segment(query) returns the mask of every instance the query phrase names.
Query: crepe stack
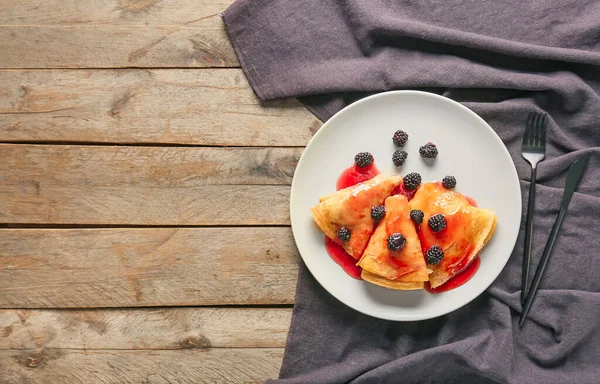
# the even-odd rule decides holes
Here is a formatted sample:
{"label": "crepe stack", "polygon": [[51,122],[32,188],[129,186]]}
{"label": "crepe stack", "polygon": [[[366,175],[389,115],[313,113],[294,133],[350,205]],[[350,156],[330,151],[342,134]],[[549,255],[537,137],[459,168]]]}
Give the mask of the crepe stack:
{"label": "crepe stack", "polygon": [[[424,218],[423,223],[416,226],[424,253],[430,247],[436,245],[440,246],[444,253],[444,257],[438,265],[427,265],[433,271],[429,278],[432,288],[436,288],[466,268],[492,236],[496,226],[497,219],[493,211],[472,206],[466,197],[455,191],[446,189],[439,183],[423,183],[413,198],[409,203],[410,209],[417,209],[424,212]],[[436,233],[431,230],[427,224],[428,219],[435,214],[444,214],[447,224],[447,228],[440,232]]]}
{"label": "crepe stack", "polygon": [[[367,281],[390,289],[403,290],[422,289],[427,281],[434,289],[465,269],[492,236],[496,225],[496,217],[492,211],[472,206],[466,197],[457,192],[445,188],[439,183],[422,183],[410,203],[404,195],[392,195],[393,191],[402,181],[402,177],[379,175],[372,179],[321,198],[320,203],[311,209],[314,220],[325,235],[343,247],[347,253],[358,260],[357,265],[362,268],[362,278]],[[443,260],[435,265],[427,265],[424,253],[433,245],[441,247],[444,252]],[[436,233],[427,226],[427,219],[436,214],[443,214],[447,222],[447,229]],[[406,240],[403,248],[397,251],[389,250],[387,242],[388,236],[399,232]],[[371,208],[384,204],[386,209],[385,217],[378,222],[371,218]],[[416,209],[424,212],[423,224],[415,224],[409,217],[410,211]],[[337,233],[343,226],[351,231],[350,239],[344,242],[337,238]]]}
{"label": "crepe stack", "polygon": [[[332,194],[322,197],[319,204],[311,209],[314,220],[326,236],[344,247],[347,253],[359,260],[375,228],[376,223],[371,218],[371,207],[382,205],[386,199],[391,195],[395,187],[401,183],[403,177],[397,176],[387,177],[383,175],[379,175],[367,181],[348,188],[343,189]],[[337,237],[338,231],[342,226],[350,230],[352,234],[349,241],[341,242]]]}

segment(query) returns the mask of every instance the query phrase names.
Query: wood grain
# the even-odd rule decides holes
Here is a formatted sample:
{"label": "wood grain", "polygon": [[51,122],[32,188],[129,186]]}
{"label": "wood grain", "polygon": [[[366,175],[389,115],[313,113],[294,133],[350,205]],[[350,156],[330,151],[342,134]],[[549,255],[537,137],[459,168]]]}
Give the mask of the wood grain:
{"label": "wood grain", "polygon": [[17,183],[21,181],[38,180],[42,189],[44,183],[63,186],[80,185],[99,187],[110,185],[125,187],[165,187],[188,188],[207,185],[290,185],[297,163],[302,152],[302,148],[222,148],[152,147],[60,146],[0,144],[0,173],[4,183]]}
{"label": "wood grain", "polygon": [[258,149],[123,147],[7,145],[0,144],[0,223],[37,224],[147,225],[256,225],[289,224],[289,184],[301,151],[297,148]]}
{"label": "wood grain", "polygon": [[159,69],[147,70],[128,69],[121,70],[0,70],[0,134],[0,141],[35,141],[105,143],[141,143],[245,146],[304,146],[322,124],[296,100],[288,100],[260,103],[240,69],[209,69],[200,71],[181,69],[163,70]]}
{"label": "wood grain", "polygon": [[[322,124],[294,100],[259,103],[240,69],[239,64],[219,16],[234,0],[40,0],[16,1],[0,0],[0,142],[25,143],[18,145],[0,145],[0,224],[148,226],[288,225],[289,186],[301,149]],[[299,258],[289,227],[42,229],[12,229],[0,228],[0,309],[0,329],[0,383],[234,383],[257,382],[278,376],[291,315],[291,308],[184,307],[168,308],[174,306],[293,304]],[[220,148],[164,147],[173,144],[190,146],[291,147],[287,148]],[[107,147],[115,143],[134,146]]]}
{"label": "wood grain", "polygon": [[0,68],[102,68],[125,67],[238,67],[239,63],[226,34],[219,14],[227,8],[231,2],[222,0],[208,1],[122,0],[42,1],[38,0],[23,2],[0,0],[0,7],[3,11],[0,17],[0,48],[4,54],[0,56]]}
{"label": "wood grain", "polygon": [[204,308],[167,308],[79,310],[0,310],[0,349],[84,349],[88,350],[107,349],[181,349],[204,348],[248,348],[253,347],[284,348],[291,319],[291,308]]}
{"label": "wood grain", "polygon": [[3,53],[0,57],[0,68],[64,68],[177,67],[203,68],[208,67],[238,67],[239,63],[223,27],[206,28],[174,26],[0,26],[0,48]]}
{"label": "wood grain", "polygon": [[266,228],[240,228],[46,229],[0,229],[0,308],[73,308],[151,306],[182,306],[244,304],[292,304],[294,300],[299,258],[290,228],[284,227]]}
{"label": "wood grain", "polygon": [[53,25],[57,26],[86,25],[173,25],[216,26],[220,25],[220,15],[234,0],[62,0],[58,1],[38,0],[19,1],[7,0],[0,0],[0,25]]}
{"label": "wood grain", "polygon": [[161,383],[260,383],[264,379],[277,377],[283,357],[283,348],[256,349],[252,348],[223,349],[168,350],[161,351],[147,350],[128,351],[118,350],[85,351],[79,350],[51,350],[38,351],[4,350],[0,351],[0,382],[26,384],[69,383],[144,383],[148,384]]}

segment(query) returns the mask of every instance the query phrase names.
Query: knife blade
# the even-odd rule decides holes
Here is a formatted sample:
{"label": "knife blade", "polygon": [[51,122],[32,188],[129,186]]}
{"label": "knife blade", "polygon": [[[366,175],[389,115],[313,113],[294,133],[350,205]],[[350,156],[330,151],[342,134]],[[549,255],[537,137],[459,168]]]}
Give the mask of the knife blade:
{"label": "knife blade", "polygon": [[553,226],[545,247],[530,288],[524,304],[522,312],[519,321],[519,326],[522,326],[527,317],[537,293],[538,288],[549,260],[559,230],[565,217],[572,197],[587,167],[591,154],[587,154],[575,161],[571,166],[568,172],[564,191],[559,213]]}

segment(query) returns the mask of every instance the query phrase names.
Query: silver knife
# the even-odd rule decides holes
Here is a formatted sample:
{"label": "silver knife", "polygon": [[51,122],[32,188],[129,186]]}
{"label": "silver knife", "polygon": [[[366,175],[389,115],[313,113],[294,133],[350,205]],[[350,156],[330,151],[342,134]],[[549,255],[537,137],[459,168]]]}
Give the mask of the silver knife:
{"label": "silver knife", "polygon": [[587,154],[580,158],[574,162],[568,171],[565,188],[558,216],[553,226],[545,247],[530,288],[524,304],[522,312],[519,321],[519,326],[522,326],[530,310],[551,254],[559,230],[566,215],[570,201],[587,167],[591,154]]}

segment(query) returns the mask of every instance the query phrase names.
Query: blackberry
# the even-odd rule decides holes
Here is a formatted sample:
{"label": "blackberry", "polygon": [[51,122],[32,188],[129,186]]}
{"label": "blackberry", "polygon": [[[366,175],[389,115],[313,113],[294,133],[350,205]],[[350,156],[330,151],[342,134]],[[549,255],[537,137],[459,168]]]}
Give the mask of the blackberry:
{"label": "blackberry", "polygon": [[378,206],[372,207],[371,213],[371,217],[375,220],[380,220],[384,218],[386,211],[385,207],[382,205]]}
{"label": "blackberry", "polygon": [[370,166],[373,162],[373,156],[371,153],[367,152],[360,152],[354,157],[356,165],[360,168],[362,168]]}
{"label": "blackberry", "polygon": [[341,241],[345,242],[349,240],[351,236],[351,232],[345,227],[341,227],[338,231],[337,236]]}
{"label": "blackberry", "polygon": [[396,150],[393,155],[392,158],[393,162],[396,167],[399,167],[403,165],[406,160],[409,154],[405,151],[400,150]]}
{"label": "blackberry", "polygon": [[438,246],[436,245],[429,248],[426,253],[425,256],[427,264],[434,265],[440,263],[444,256],[444,254],[443,250]]}
{"label": "blackberry", "polygon": [[421,224],[422,223],[424,218],[424,214],[423,211],[419,210],[411,210],[409,215],[411,220],[415,223],[417,224]]}
{"label": "blackberry", "polygon": [[415,190],[421,183],[422,179],[420,174],[415,172],[411,173],[410,173],[403,178],[404,189],[408,190],[409,191]]}
{"label": "blackberry", "polygon": [[392,139],[395,146],[399,147],[403,147],[407,141],[409,137],[407,133],[401,130],[397,130],[394,134]]}
{"label": "blackberry", "polygon": [[428,221],[428,224],[432,231],[437,232],[439,232],[445,229],[447,224],[445,218],[443,214],[438,214],[431,216]]}
{"label": "blackberry", "polygon": [[402,234],[398,233],[394,233],[387,238],[387,243],[388,249],[394,251],[398,251],[402,249],[406,244],[406,240],[404,236]]}
{"label": "blackberry", "polygon": [[456,184],[456,178],[453,176],[445,176],[442,181],[442,184],[444,188],[449,189],[455,188]]}
{"label": "blackberry", "polygon": [[438,150],[435,144],[428,142],[428,143],[420,147],[419,151],[420,155],[424,158],[436,158],[438,154]]}

